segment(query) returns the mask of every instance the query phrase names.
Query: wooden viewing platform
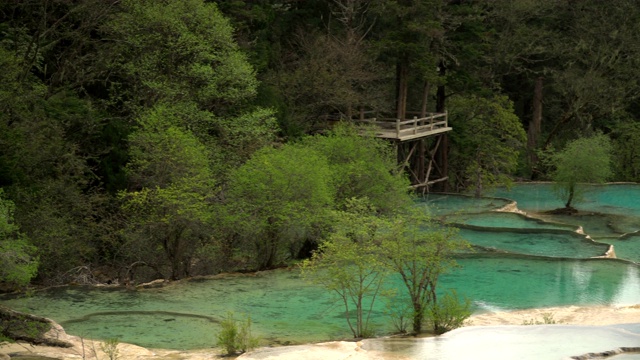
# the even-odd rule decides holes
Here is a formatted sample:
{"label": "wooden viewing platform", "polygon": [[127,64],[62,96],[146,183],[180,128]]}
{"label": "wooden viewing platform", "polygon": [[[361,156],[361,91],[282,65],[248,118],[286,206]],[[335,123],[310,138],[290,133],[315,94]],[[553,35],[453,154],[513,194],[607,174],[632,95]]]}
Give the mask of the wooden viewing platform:
{"label": "wooden viewing platform", "polygon": [[403,141],[413,140],[450,131],[453,129],[448,126],[448,118],[447,113],[427,113],[425,117],[414,116],[412,119],[384,118],[373,117],[365,119],[364,115],[371,112],[362,112],[359,119],[353,119],[358,123],[372,125],[375,130],[375,136],[381,138]]}

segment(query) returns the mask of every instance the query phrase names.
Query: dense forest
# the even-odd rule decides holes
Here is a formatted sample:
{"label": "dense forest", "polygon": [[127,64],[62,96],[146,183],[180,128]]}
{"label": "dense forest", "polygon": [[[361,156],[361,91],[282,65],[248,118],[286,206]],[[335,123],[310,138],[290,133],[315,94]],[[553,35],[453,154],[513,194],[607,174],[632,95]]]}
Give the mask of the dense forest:
{"label": "dense forest", "polygon": [[[0,3],[0,281],[9,289],[31,283],[47,284],[145,281],[156,277],[174,279],[202,274],[268,269],[307,257],[332,231],[333,220],[356,199],[364,199],[377,214],[391,213],[411,202],[407,177],[399,171],[390,143],[364,135],[347,122],[361,108],[403,116],[408,111],[448,112],[452,128],[444,147],[448,157],[448,180],[443,191],[475,191],[513,179],[549,180],[555,171],[549,160],[570,142],[594,137],[610,143],[613,166],[609,181],[640,181],[640,11],[640,0],[340,0],[5,0]],[[344,124],[327,129],[326,117],[346,119]]]}

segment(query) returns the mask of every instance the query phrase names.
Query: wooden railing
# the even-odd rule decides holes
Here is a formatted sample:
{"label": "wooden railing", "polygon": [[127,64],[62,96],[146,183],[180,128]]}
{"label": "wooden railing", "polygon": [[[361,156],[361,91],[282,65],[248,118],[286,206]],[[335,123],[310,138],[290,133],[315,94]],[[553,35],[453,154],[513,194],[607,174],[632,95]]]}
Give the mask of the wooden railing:
{"label": "wooden railing", "polygon": [[441,132],[451,130],[448,126],[448,118],[447,113],[428,113],[423,117],[414,116],[412,119],[384,118],[372,117],[367,118],[361,115],[368,115],[373,112],[361,113],[360,118],[354,120],[359,123],[373,125],[377,131],[377,136],[381,137],[399,139],[414,138],[422,135],[426,136],[430,133]]}

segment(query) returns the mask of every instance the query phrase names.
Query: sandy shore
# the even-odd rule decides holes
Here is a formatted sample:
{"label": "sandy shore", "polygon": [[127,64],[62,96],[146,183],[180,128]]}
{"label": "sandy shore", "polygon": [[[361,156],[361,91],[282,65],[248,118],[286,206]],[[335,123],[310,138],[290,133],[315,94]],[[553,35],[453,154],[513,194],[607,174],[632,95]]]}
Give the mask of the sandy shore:
{"label": "sandy shore", "polygon": [[[519,325],[525,323],[538,322],[543,323],[545,318],[550,319],[559,324],[572,325],[606,325],[632,323],[640,323],[640,304],[632,306],[622,307],[579,307],[575,306],[480,314],[472,316],[466,326]],[[383,355],[362,350],[358,342],[345,341],[274,348],[263,348],[249,354],[242,355],[239,359],[304,359],[309,360],[322,359],[346,359],[357,360],[386,359]],[[67,334],[59,327],[51,331],[50,336],[73,343],[74,347],[67,349],[19,344],[5,344],[0,347],[0,360],[4,359],[2,354],[32,354],[57,359],[110,359],[102,350],[100,342],[83,339]],[[119,359],[142,360],[150,359],[199,360],[224,358],[220,349],[208,349],[183,351],[148,349],[125,343],[118,345]]]}

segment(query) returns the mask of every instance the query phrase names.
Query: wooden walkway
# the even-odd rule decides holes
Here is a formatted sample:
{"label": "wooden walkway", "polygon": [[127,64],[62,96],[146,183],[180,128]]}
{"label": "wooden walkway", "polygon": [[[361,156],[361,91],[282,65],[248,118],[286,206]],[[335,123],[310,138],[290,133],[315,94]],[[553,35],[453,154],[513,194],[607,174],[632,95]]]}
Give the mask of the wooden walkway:
{"label": "wooden walkway", "polygon": [[450,131],[453,129],[448,126],[448,120],[447,113],[427,113],[426,117],[419,117],[415,116],[411,119],[383,118],[372,117],[368,118],[361,117],[354,120],[358,123],[372,125],[376,137],[401,141],[405,141],[417,139]]}

